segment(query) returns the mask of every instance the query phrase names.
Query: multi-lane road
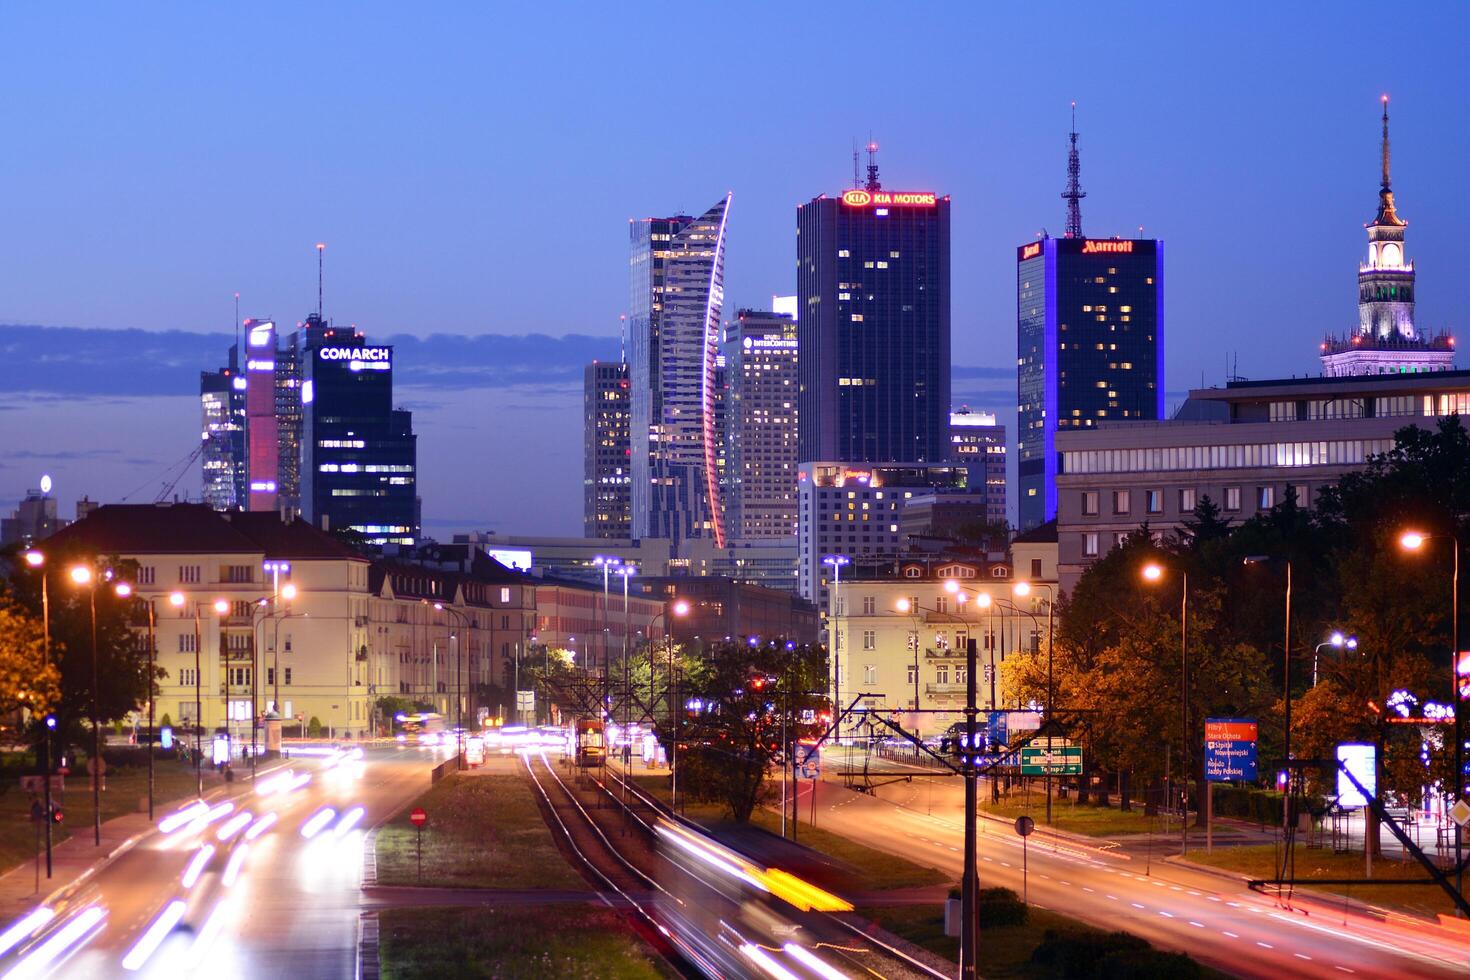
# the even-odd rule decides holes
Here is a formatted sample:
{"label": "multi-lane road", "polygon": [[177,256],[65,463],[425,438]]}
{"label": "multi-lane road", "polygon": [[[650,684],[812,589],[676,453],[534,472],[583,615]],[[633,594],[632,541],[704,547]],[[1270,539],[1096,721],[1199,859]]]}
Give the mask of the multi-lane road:
{"label": "multi-lane road", "polygon": [[[1251,977],[1309,976],[1318,977],[1372,976],[1463,977],[1470,971],[1470,943],[1441,937],[1438,931],[1332,913],[1322,905],[1290,910],[1221,876],[1195,871],[1169,862],[1033,836],[1023,852],[1022,840],[1004,822],[980,821],[979,851],[981,887],[1000,885],[1027,892],[1031,902],[1107,928],[1130,931],[1164,948],[1181,950],[1229,974]],[[817,825],[869,845],[927,863],[958,877],[962,871],[963,788],[959,778],[930,777],[880,786],[875,795],[853,792],[834,782],[801,783],[801,815],[809,821],[814,790]]]}
{"label": "multi-lane road", "polygon": [[211,798],[191,814],[172,820],[163,812],[158,823],[171,832],[151,833],[96,872],[50,909],[55,915],[22,937],[0,932],[0,974],[7,978],[208,975],[214,980],[242,977],[350,978],[356,975],[364,831],[428,787],[431,759],[421,751],[386,747],[329,755],[304,753],[260,771],[254,790],[247,778],[235,783],[235,793]]}

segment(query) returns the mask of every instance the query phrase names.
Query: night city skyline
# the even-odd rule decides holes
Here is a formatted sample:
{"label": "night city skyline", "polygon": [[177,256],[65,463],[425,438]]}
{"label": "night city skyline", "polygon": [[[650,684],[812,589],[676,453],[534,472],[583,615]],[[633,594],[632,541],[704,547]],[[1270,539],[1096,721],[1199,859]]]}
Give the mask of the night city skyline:
{"label": "night city skyline", "polygon": [[[818,13],[789,12],[791,30],[770,35],[696,11],[637,24],[585,11],[573,32],[524,11],[498,13],[495,28],[527,40],[482,69],[468,37],[482,24],[475,15],[416,22],[409,36],[436,39],[431,53],[407,44],[392,63],[381,56],[405,25],[385,10],[346,25],[302,11],[261,25],[192,10],[151,42],[165,56],[112,67],[107,87],[83,69],[34,87],[54,37],[81,53],[149,29],[147,21],[54,23],[2,70],[33,97],[0,108],[5,124],[48,150],[0,162],[0,261],[7,270],[0,323],[211,334],[217,351],[228,345],[236,291],[242,314],[296,323],[315,307],[315,241],[327,242],[326,314],[378,337],[452,335],[461,340],[425,340],[424,372],[463,369],[467,336],[584,335],[598,341],[512,341],[516,379],[455,389],[439,374],[414,387],[412,350],[400,356],[401,400],[419,407],[426,525],[431,533],[476,527],[574,534],[579,520],[578,383],[582,361],[617,356],[618,315],[627,310],[626,220],[700,209],[732,190],[725,310],[768,307],[770,295],[793,293],[796,204],[850,185],[852,143],[874,137],[886,186],[943,192],[954,198],[953,399],[1014,420],[1014,245],[1039,232],[1062,233],[1069,102],[1078,101],[1085,234],[1157,237],[1169,242],[1167,409],[1198,383],[1222,383],[1228,362],[1247,378],[1316,374],[1316,341],[1354,322],[1353,275],[1375,199],[1377,96],[1393,97],[1396,187],[1422,277],[1418,318],[1427,329],[1456,328],[1459,291],[1449,273],[1467,261],[1454,165],[1467,137],[1446,123],[1465,103],[1434,71],[1459,16],[1406,15],[1402,43],[1417,55],[1365,67],[1353,53],[1354,19],[1280,15],[1271,28],[1172,11],[1101,18],[1082,7],[1068,12],[1071,33],[1030,32],[1023,15],[942,12],[887,32],[892,71],[855,105],[784,98],[789,83],[818,93],[846,70],[838,53],[796,59],[773,39],[830,21]],[[155,493],[194,440],[193,373],[220,355],[141,349],[125,335],[64,334],[56,346],[7,330],[0,506],[9,506],[49,471],[63,499]],[[623,139],[632,88],[578,84],[613,71],[619,43],[667,41],[718,26],[752,66],[768,65],[740,84],[718,72],[699,94],[675,89],[670,98],[719,110],[678,142],[677,164],[658,141]],[[365,55],[304,78],[209,69],[269,40],[283,63],[310,63],[311,39],[330,26],[334,44]],[[534,446],[554,489],[531,494],[484,460]],[[534,113],[511,85],[544,55],[582,66],[538,81]],[[1036,39],[991,47],[984,71],[958,54],[965,33]],[[89,351],[100,357],[60,383],[46,382],[47,369]],[[1128,50],[1127,70],[1099,70],[1088,52]],[[161,380],[143,390],[131,363],[143,356]],[[516,420],[510,427],[468,424],[469,415]],[[933,32],[931,24],[950,18],[966,30]],[[11,11],[12,30],[39,29]],[[198,495],[196,472],[178,490]]]}

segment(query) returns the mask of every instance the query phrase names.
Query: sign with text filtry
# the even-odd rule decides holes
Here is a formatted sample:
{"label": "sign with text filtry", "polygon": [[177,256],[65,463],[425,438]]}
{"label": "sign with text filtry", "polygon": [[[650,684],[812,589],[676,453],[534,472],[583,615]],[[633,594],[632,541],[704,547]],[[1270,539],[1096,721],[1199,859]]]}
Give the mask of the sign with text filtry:
{"label": "sign with text filtry", "polygon": [[1205,720],[1205,773],[1207,781],[1251,781],[1257,778],[1258,768],[1257,745],[1258,728],[1256,720],[1214,718]]}

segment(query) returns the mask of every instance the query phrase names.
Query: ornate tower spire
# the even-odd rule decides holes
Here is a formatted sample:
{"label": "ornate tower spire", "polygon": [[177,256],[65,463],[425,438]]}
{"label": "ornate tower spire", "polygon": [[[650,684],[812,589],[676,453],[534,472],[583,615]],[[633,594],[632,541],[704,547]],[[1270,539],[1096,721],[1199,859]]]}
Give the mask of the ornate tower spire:
{"label": "ornate tower spire", "polygon": [[1068,166],[1068,187],[1061,197],[1068,202],[1068,213],[1065,238],[1082,238],[1080,210],[1080,200],[1087,195],[1080,187],[1080,160],[1077,145],[1078,135],[1075,124],[1075,111],[1076,105],[1075,101],[1071,104],[1072,112],[1072,128],[1070,134],[1070,148]]}
{"label": "ornate tower spire", "polygon": [[1382,97],[1383,112],[1382,124],[1381,165],[1382,169],[1379,207],[1373,224],[1383,226],[1401,226],[1405,224],[1396,214],[1391,186],[1390,171],[1390,155],[1388,97],[1385,93]]}

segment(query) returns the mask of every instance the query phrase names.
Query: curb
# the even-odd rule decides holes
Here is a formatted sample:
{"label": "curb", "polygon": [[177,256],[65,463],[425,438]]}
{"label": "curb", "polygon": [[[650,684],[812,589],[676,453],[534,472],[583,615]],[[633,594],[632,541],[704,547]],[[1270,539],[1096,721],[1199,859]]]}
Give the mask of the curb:
{"label": "curb", "polygon": [[360,912],[358,923],[359,936],[357,945],[355,977],[359,980],[378,980],[380,973],[379,950],[379,920],[377,911]]}

